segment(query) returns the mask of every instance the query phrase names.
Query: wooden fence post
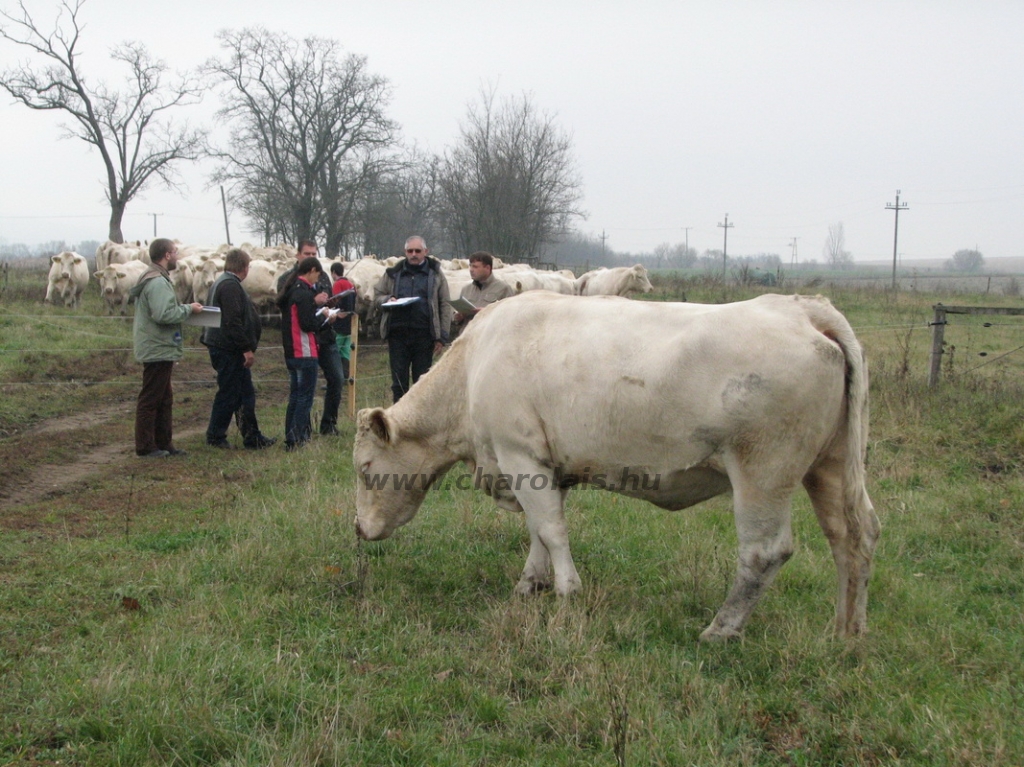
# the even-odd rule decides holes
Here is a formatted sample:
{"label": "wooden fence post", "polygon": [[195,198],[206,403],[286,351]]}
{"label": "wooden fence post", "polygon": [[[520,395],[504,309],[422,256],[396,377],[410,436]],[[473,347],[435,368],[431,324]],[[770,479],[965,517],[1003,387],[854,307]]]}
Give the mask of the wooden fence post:
{"label": "wooden fence post", "polygon": [[350,351],[349,369],[348,390],[348,406],[349,416],[354,418],[356,411],[356,390],[357,362],[359,339],[359,318],[358,314],[353,313],[351,317],[351,335],[352,341]]}
{"label": "wooden fence post", "polygon": [[928,382],[928,387],[934,387],[939,381],[944,341],[944,330],[946,323],[946,311],[942,304],[934,305],[934,318],[931,323],[932,329],[932,337],[931,360]]}

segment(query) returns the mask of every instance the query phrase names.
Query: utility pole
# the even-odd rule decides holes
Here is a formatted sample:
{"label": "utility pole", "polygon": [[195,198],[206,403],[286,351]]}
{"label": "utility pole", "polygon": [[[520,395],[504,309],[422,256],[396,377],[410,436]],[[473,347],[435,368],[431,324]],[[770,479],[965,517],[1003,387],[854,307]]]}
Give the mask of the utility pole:
{"label": "utility pole", "polygon": [[602,263],[606,262],[605,261],[605,243],[608,238],[603,229],[600,237],[602,245]]}
{"label": "utility pole", "polygon": [[[688,231],[694,227],[683,227],[685,235],[685,246],[684,259],[688,259],[689,252],[688,239]],[[685,264],[689,261],[684,261]]]}
{"label": "utility pole", "polygon": [[152,213],[150,214],[153,218],[153,238],[156,239],[157,237],[157,217],[164,214],[160,213]]}
{"label": "utility pole", "polygon": [[724,229],[723,258],[723,280],[726,276],[727,252],[727,237],[729,228],[732,228],[736,225],[728,223],[728,213],[726,213],[724,223],[718,223],[717,226]]}
{"label": "utility pole", "polygon": [[793,237],[790,244],[791,250],[791,267],[795,267],[797,263],[797,237]]}
{"label": "utility pole", "polygon": [[894,292],[896,288],[897,255],[898,235],[898,218],[900,210],[905,210],[909,208],[907,203],[900,204],[900,190],[896,190],[896,200],[895,204],[887,203],[886,210],[895,210],[894,238],[893,259],[892,282],[891,288]]}
{"label": "utility pole", "polygon": [[226,238],[226,242],[229,246],[231,242],[229,228],[229,223],[226,205],[226,199],[223,185],[221,185],[220,189],[222,201],[222,207],[224,219]]}

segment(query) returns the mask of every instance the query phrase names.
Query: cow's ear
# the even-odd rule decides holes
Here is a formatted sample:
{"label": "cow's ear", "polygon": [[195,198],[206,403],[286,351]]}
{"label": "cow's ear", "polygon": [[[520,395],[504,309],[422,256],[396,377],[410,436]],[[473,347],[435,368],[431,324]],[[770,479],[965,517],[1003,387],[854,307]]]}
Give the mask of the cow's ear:
{"label": "cow's ear", "polygon": [[54,263],[59,263],[60,259],[59,255],[55,255],[51,257],[51,261]]}
{"label": "cow's ear", "polygon": [[383,408],[378,407],[362,411],[359,413],[360,429],[365,429],[369,431],[381,441],[387,443],[391,441],[392,435],[392,430]]}

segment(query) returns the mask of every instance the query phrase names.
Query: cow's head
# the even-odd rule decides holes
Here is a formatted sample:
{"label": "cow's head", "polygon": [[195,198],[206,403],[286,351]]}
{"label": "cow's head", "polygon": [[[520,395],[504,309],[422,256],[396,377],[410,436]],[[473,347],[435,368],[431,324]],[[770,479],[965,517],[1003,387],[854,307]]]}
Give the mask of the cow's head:
{"label": "cow's head", "polygon": [[646,268],[640,264],[637,264],[632,267],[632,285],[634,289],[647,294],[653,290],[653,286],[649,280]]}
{"label": "cow's head", "polygon": [[369,540],[385,539],[397,528],[409,522],[416,514],[429,488],[430,476],[427,466],[432,465],[429,449],[416,438],[403,438],[394,420],[389,418],[385,410],[379,407],[360,410],[357,416],[357,430],[354,442],[353,457],[357,485],[356,502],[356,532],[359,537]]}

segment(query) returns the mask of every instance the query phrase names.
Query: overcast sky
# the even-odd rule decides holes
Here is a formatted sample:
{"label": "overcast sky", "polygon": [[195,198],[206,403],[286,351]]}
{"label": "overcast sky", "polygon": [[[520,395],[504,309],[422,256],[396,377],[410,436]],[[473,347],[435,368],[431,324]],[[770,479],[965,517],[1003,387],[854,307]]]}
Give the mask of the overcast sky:
{"label": "overcast sky", "polygon": [[[1024,2],[1020,0],[872,0],[670,1],[522,0],[518,2],[313,0],[303,3],[257,0],[178,0],[171,2],[88,0],[79,17],[85,20],[82,67],[92,79],[109,70],[107,51],[122,40],[140,40],[177,70],[193,67],[219,52],[214,35],[220,29],[259,25],[297,37],[315,35],[338,39],[347,51],[367,56],[370,70],[388,79],[392,89],[390,116],[401,124],[404,139],[440,153],[455,140],[468,103],[478,100],[481,88],[497,85],[499,97],[526,94],[572,135],[589,215],[577,228],[601,236],[617,251],[647,252],[660,242],[688,242],[700,251],[722,247],[727,213],[729,254],[777,253],[788,263],[795,237],[798,260],[820,259],[830,224],[843,222],[847,248],[858,262],[892,259],[895,191],[901,190],[899,250],[902,258],[948,258],[956,249],[977,247],[987,257],[1024,256]],[[0,96],[0,242],[105,239],[108,216],[99,157],[79,140],[61,140],[57,113],[31,111]],[[205,188],[209,164],[182,169],[190,187],[182,194],[152,188],[130,204],[123,226],[126,238],[152,237],[154,212],[159,234],[206,246],[225,240],[218,190]],[[54,18],[56,2],[24,0],[39,22]],[[0,60],[4,69],[26,55],[3,43]],[[247,239],[242,217],[231,216],[232,240]],[[203,106],[207,116],[218,106],[212,93]]]}

